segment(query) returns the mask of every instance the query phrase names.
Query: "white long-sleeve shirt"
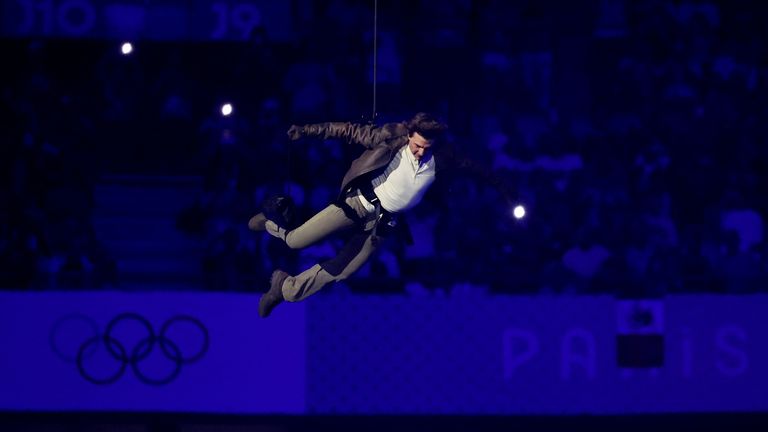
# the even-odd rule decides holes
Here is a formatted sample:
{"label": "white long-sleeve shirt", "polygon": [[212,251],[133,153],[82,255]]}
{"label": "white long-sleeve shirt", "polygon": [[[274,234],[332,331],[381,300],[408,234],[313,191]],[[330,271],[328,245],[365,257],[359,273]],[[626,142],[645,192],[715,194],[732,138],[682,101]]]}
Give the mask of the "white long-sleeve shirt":
{"label": "white long-sleeve shirt", "polygon": [[[435,181],[435,161],[433,155],[423,163],[416,159],[413,154],[406,145],[393,159],[382,174],[372,180],[373,189],[380,201],[383,208],[390,212],[398,212],[412,208],[420,202],[428,188]],[[363,205],[371,212],[375,207],[360,194],[360,199]]]}

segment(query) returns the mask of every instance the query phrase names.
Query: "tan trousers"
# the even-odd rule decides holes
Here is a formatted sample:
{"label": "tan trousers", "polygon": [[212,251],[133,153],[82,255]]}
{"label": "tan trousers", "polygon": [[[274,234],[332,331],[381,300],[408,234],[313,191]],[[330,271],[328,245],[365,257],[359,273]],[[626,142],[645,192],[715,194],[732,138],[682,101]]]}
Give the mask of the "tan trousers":
{"label": "tan trousers", "polygon": [[[300,301],[315,293],[329,283],[346,279],[363,265],[375,250],[378,242],[373,242],[369,231],[375,223],[375,215],[367,211],[360,201],[359,195],[346,198],[346,202],[357,214],[361,218],[365,220],[365,229],[367,236],[360,246],[354,245],[351,251],[345,246],[346,253],[344,257],[336,257],[343,259],[343,269],[338,275],[334,275],[325,270],[319,263],[297,275],[286,278],[282,288],[283,297],[288,301]],[[300,226],[289,232],[279,227],[272,221],[266,221],[266,231],[273,236],[284,240],[291,249],[300,249],[308,246],[335,232],[355,227],[355,222],[345,215],[344,211],[339,207],[332,204],[319,212]]]}

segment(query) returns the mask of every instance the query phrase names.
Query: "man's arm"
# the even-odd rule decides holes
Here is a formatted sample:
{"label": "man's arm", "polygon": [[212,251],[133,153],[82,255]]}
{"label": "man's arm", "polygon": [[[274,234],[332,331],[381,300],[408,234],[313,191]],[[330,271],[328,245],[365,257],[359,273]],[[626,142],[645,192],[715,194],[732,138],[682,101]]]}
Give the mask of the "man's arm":
{"label": "man's arm", "polygon": [[367,148],[371,148],[382,139],[386,138],[387,133],[382,128],[372,125],[362,125],[345,122],[329,122],[301,126],[295,125],[291,126],[287,132],[289,139],[294,140],[304,137],[318,137],[323,139],[336,138],[342,139],[350,143],[354,143],[362,145]]}

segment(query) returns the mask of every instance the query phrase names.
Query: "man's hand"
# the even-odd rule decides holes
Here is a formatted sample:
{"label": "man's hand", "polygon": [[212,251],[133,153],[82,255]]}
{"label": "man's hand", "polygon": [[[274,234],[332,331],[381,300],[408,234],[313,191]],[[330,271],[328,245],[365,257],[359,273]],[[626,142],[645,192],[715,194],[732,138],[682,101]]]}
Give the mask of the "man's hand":
{"label": "man's hand", "polygon": [[304,137],[304,127],[302,126],[293,125],[288,129],[287,134],[290,140],[294,141],[300,139],[303,135]]}

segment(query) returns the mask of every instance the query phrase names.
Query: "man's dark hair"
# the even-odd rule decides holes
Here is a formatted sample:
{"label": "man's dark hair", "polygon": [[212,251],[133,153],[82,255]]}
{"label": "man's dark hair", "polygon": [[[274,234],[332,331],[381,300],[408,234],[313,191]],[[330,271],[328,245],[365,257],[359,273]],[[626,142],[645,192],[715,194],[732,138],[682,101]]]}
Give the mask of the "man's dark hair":
{"label": "man's dark hair", "polygon": [[409,133],[409,134],[418,133],[426,139],[431,141],[434,140],[440,140],[445,134],[447,130],[447,125],[431,114],[420,112],[413,116],[413,118],[406,123]]}

